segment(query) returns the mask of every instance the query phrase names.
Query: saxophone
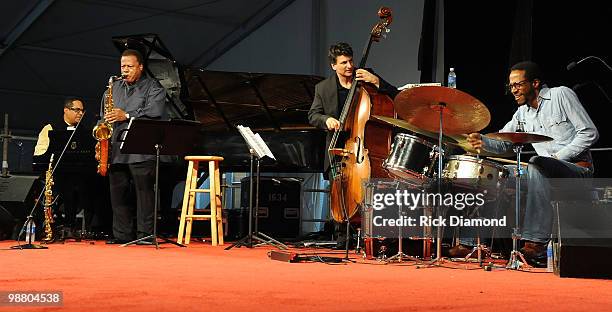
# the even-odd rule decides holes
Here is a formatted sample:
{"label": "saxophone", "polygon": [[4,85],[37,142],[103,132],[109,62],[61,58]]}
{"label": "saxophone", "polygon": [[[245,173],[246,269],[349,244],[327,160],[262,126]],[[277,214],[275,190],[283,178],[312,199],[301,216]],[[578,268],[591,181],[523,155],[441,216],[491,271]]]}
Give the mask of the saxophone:
{"label": "saxophone", "polygon": [[44,204],[45,226],[44,230],[46,235],[42,242],[43,243],[51,243],[53,240],[53,234],[51,225],[54,221],[52,207],[54,203],[52,188],[53,185],[52,166],[54,155],[52,154],[50,158],[48,169],[46,172],[44,193],[45,197]]}
{"label": "saxophone", "polygon": [[[102,176],[106,176],[109,165],[110,141],[113,131],[113,124],[108,122],[104,121],[93,128],[92,135],[99,142],[96,145],[96,157],[98,162],[97,173]],[[109,79],[107,89],[108,91],[105,96],[104,105],[104,116],[113,110],[114,106],[112,88],[113,90],[113,82],[122,79],[122,77],[112,76]]]}

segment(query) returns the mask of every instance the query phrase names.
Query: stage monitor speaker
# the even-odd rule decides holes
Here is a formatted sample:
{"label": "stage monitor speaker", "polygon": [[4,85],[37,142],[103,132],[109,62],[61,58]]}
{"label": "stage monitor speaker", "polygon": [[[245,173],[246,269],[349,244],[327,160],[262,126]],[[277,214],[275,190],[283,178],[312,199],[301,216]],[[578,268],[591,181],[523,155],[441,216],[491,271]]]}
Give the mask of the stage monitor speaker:
{"label": "stage monitor speaker", "polygon": [[[297,178],[281,177],[260,177],[259,200],[258,223],[258,231],[276,238],[294,239],[298,237],[300,232],[301,212],[301,180]],[[249,205],[249,193],[250,179],[248,177],[241,179],[241,209],[248,209]],[[253,199],[253,209],[255,209],[255,196]],[[254,180],[253,188],[256,190],[256,184]]]}
{"label": "stage monitor speaker", "polygon": [[555,206],[558,241],[555,245],[554,252],[555,263],[554,267],[555,273],[561,277],[588,278],[612,278],[612,267],[609,262],[612,257],[612,204],[599,201],[571,201],[561,202]]}
{"label": "stage monitor speaker", "polygon": [[42,183],[34,183],[38,180],[39,176],[19,175],[14,175],[7,177],[0,177],[0,203],[15,219],[25,219],[33,206],[35,200],[42,188]]}
{"label": "stage monitor speaker", "polygon": [[0,203],[0,240],[3,240],[11,238],[12,233],[14,229],[16,223],[14,218]]}

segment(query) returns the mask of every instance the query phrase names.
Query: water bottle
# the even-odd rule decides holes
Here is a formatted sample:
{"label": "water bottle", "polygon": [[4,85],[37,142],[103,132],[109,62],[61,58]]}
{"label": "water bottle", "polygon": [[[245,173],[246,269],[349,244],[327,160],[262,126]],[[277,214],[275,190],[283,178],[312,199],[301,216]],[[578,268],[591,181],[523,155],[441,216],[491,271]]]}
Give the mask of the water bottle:
{"label": "water bottle", "polygon": [[31,244],[35,242],[35,238],[36,228],[35,222],[33,220],[29,220],[26,225],[25,238],[26,245],[27,244]]}
{"label": "water bottle", "polygon": [[552,240],[553,239],[549,240],[547,247],[547,263],[546,272],[553,272],[553,249]]}
{"label": "water bottle", "polygon": [[455,89],[456,87],[456,74],[454,70],[454,68],[450,68],[450,70],[448,76],[448,82],[447,84],[448,88],[452,88]]}

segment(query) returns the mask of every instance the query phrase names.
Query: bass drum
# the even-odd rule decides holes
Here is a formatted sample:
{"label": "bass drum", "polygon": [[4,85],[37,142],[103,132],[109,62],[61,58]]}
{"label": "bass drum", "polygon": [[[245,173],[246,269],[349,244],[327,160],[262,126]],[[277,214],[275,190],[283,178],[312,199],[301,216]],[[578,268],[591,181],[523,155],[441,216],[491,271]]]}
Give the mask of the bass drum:
{"label": "bass drum", "polygon": [[436,146],[427,141],[412,135],[404,133],[400,133],[395,136],[394,142],[392,145],[390,154],[383,163],[383,167],[392,175],[410,184],[419,186],[429,181],[432,177],[435,168],[437,156]]}

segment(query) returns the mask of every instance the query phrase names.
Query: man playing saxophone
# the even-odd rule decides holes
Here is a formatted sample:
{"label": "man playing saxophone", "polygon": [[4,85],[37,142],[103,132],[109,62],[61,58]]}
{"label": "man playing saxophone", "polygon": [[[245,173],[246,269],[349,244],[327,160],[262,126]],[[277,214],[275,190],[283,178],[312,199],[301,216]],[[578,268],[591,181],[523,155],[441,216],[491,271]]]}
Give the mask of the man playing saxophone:
{"label": "man playing saxophone", "polygon": [[[113,132],[110,141],[110,154],[109,159],[110,167],[108,171],[111,203],[113,212],[113,232],[114,238],[108,241],[109,244],[121,244],[150,235],[153,231],[155,160],[155,155],[127,154],[121,153],[120,148],[119,135],[124,135],[122,130],[127,128],[130,118],[162,119],[166,117],[166,95],[165,90],[158,81],[148,76],[144,72],[143,56],[137,51],[128,49],[122,53],[120,64],[122,79],[112,82],[112,92],[113,108],[106,113],[104,109],[105,96],[102,97],[101,113],[104,117],[105,122],[112,124]],[[134,210],[136,214],[136,231],[134,231],[132,218]],[[151,244],[152,241],[140,241],[139,244]],[[132,198],[136,198],[136,207],[132,202]],[[132,194],[132,188],[136,194]]]}

